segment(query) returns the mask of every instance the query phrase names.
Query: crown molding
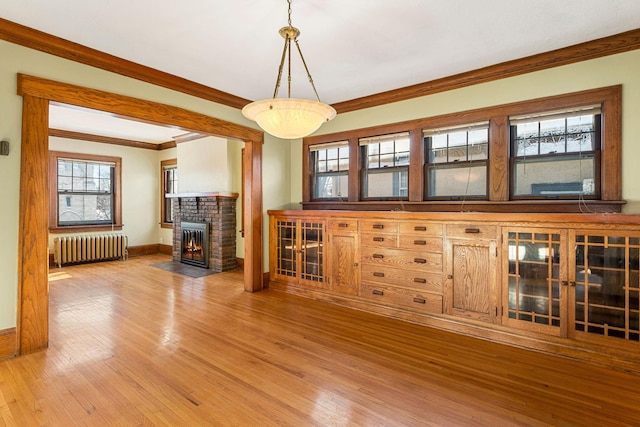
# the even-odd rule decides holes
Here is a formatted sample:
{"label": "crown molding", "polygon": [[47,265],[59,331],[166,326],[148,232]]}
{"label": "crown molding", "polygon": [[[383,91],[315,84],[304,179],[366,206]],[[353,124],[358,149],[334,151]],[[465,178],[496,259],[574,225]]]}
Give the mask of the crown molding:
{"label": "crown molding", "polygon": [[501,63],[454,75],[422,83],[337,103],[331,105],[339,114],[406,100],[506,78],[555,67],[639,49],[640,45],[640,28],[634,30],[582,43],[559,49]]}
{"label": "crown molding", "polygon": [[50,128],[49,131],[49,136],[86,141],[131,147],[153,150],[160,150],[163,144],[167,144],[166,142],[161,144],[152,143],[118,138],[86,133]]}
{"label": "crown molding", "polygon": [[0,39],[80,63],[98,68],[142,81],[235,108],[242,108],[251,101],[236,96],[156,69],[135,63],[79,44],[59,37],[55,36],[0,18]]}
{"label": "crown molding", "polygon": [[[406,100],[542,70],[634,50],[640,49],[640,28],[633,30],[551,51],[525,57],[430,81],[332,104],[338,113],[344,113]],[[222,91],[145,66],[3,19],[0,17],[0,39],[132,78],[235,108],[241,108],[252,101]]]}

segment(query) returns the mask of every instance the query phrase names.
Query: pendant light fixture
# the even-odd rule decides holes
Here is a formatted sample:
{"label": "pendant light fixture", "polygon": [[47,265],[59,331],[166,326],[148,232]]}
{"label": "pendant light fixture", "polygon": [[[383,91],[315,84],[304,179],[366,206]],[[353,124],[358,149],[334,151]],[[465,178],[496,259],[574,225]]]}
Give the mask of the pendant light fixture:
{"label": "pendant light fixture", "polygon": [[[243,115],[249,119],[254,121],[265,131],[274,136],[285,139],[296,139],[305,137],[316,131],[323,123],[332,120],[336,115],[335,109],[329,105],[321,102],[308,68],[304,59],[298,40],[301,31],[291,25],[291,0],[288,0],[288,25],[280,29],[279,33],[284,39],[284,47],[280,64],[273,98],[256,101],[245,106],[242,110]],[[310,83],[316,96],[316,100],[291,98],[291,40],[295,43]],[[279,98],[278,95],[285,59],[288,67],[288,89],[287,98]]]}

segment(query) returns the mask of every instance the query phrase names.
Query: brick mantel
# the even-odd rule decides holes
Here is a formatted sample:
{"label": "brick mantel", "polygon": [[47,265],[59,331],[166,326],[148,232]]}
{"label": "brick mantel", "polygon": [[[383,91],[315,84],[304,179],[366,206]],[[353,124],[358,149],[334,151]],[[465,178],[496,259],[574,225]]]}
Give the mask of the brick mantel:
{"label": "brick mantel", "polygon": [[173,234],[173,261],[180,261],[181,249],[181,222],[197,222],[209,224],[209,269],[220,272],[237,268],[236,247],[236,201],[239,193],[183,193],[167,195],[169,197],[177,199],[178,203],[173,204],[173,215],[174,219]]}

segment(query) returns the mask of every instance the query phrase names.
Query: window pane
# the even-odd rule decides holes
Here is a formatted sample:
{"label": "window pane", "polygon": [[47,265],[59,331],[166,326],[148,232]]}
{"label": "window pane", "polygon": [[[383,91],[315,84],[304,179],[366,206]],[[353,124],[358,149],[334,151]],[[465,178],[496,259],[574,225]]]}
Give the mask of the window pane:
{"label": "window pane", "polygon": [[329,172],[334,171],[338,171],[338,162],[337,158],[334,160],[328,160],[327,163],[327,171]]}
{"label": "window pane", "polygon": [[524,123],[516,125],[516,137],[519,139],[523,139],[535,137],[539,135],[539,122],[534,122],[532,123]]}
{"label": "window pane", "polygon": [[85,183],[86,185],[86,180],[83,178],[78,178],[74,177],[72,183],[72,190],[75,192],[84,192],[86,188]]}
{"label": "window pane", "polygon": [[339,158],[338,157],[338,149],[336,148],[332,148],[327,150],[327,159],[331,160]]}
{"label": "window pane", "polygon": [[379,166],[380,168],[387,167],[392,167],[394,164],[394,155],[392,154],[381,154],[380,157],[380,162]]}
{"label": "window pane", "polygon": [[571,117],[567,118],[567,133],[583,133],[590,132],[594,131],[595,127],[595,119],[594,115],[587,115],[583,116]]}
{"label": "window pane", "polygon": [[515,172],[514,195],[556,196],[561,197],[567,195],[595,195],[594,181],[595,175],[595,155],[563,155],[563,156],[534,159],[519,159],[514,162]]}
{"label": "window pane", "polygon": [[64,190],[68,191],[72,190],[72,177],[60,176],[58,178],[58,190],[60,191]]}
{"label": "window pane", "polygon": [[380,153],[383,154],[390,154],[394,153],[395,147],[393,140],[388,142],[383,142],[379,144],[380,146]]}
{"label": "window pane", "polygon": [[74,178],[83,177],[87,176],[86,175],[86,163],[80,162],[73,162],[73,174]]}
{"label": "window pane", "polygon": [[519,157],[524,156],[530,156],[538,154],[538,137],[521,140],[516,140],[516,153],[515,155]]}
{"label": "window pane", "polygon": [[468,150],[468,154],[469,160],[481,160],[488,159],[488,143],[487,142],[479,144],[470,145]]}
{"label": "window pane", "polygon": [[466,161],[467,159],[467,147],[465,144],[464,146],[452,147],[448,149],[448,161],[451,162],[462,161]]}
{"label": "window pane", "polygon": [[540,135],[542,136],[557,135],[561,135],[565,133],[565,118],[560,118],[562,119],[544,120],[540,121]]}
{"label": "window pane", "polygon": [[450,147],[466,145],[467,143],[467,132],[455,132],[449,134],[449,145]]}
{"label": "window pane", "polygon": [[466,165],[462,164],[459,166],[452,165],[448,166],[434,166],[428,168],[428,181],[429,185],[428,192],[428,197],[475,196],[486,196],[487,190],[486,180],[487,174],[487,166],[483,162],[482,164]]}
{"label": "window pane", "polygon": [[368,169],[379,168],[380,166],[379,157],[376,155],[370,155],[372,156],[368,156],[368,160],[367,167]]}
{"label": "window pane", "polygon": [[327,170],[327,162],[324,160],[320,160],[317,162],[316,171],[319,172],[326,172]]}
{"label": "window pane", "polygon": [[332,175],[329,174],[325,175],[320,175],[316,176],[316,181],[314,198],[348,198],[348,177],[346,174],[336,175],[338,174]]}
{"label": "window pane", "polygon": [[579,152],[590,151],[595,150],[595,132],[587,132],[589,133],[569,134],[567,136],[567,152]]}
{"label": "window pane", "polygon": [[87,178],[86,181],[86,191],[89,192],[96,192],[100,190],[100,181],[99,179]]}
{"label": "window pane", "polygon": [[405,168],[401,170],[398,170],[382,172],[368,172],[365,176],[365,198],[403,197],[408,196],[408,172]]}
{"label": "window pane", "polygon": [[68,176],[68,177],[72,176],[73,161],[63,160],[58,160],[58,175],[61,176]]}
{"label": "window pane", "polygon": [[542,137],[540,140],[540,154],[559,153],[565,153],[565,139],[564,135],[557,135],[559,136]]}
{"label": "window pane", "polygon": [[111,196],[95,195],[75,195],[59,195],[59,224],[89,222],[111,221]]}

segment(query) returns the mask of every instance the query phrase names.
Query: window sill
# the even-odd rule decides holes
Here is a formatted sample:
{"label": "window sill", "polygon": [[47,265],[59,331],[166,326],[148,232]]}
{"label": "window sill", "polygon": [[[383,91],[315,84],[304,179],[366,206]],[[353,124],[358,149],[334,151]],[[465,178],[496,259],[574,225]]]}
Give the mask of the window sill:
{"label": "window sill", "polygon": [[173,228],[173,223],[160,223],[160,227],[162,228],[171,229]]}
{"label": "window sill", "polygon": [[440,201],[418,202],[382,201],[354,202],[324,201],[302,202],[303,210],[342,210],[365,211],[401,211],[424,212],[479,212],[502,213],[620,213],[626,201],[574,200],[506,201],[499,202],[491,201],[465,200],[467,201]]}
{"label": "window sill", "polygon": [[79,232],[102,231],[119,231],[123,229],[123,224],[109,224],[107,225],[77,225],[71,226],[53,227],[49,227],[49,232],[53,234],[58,234]]}

